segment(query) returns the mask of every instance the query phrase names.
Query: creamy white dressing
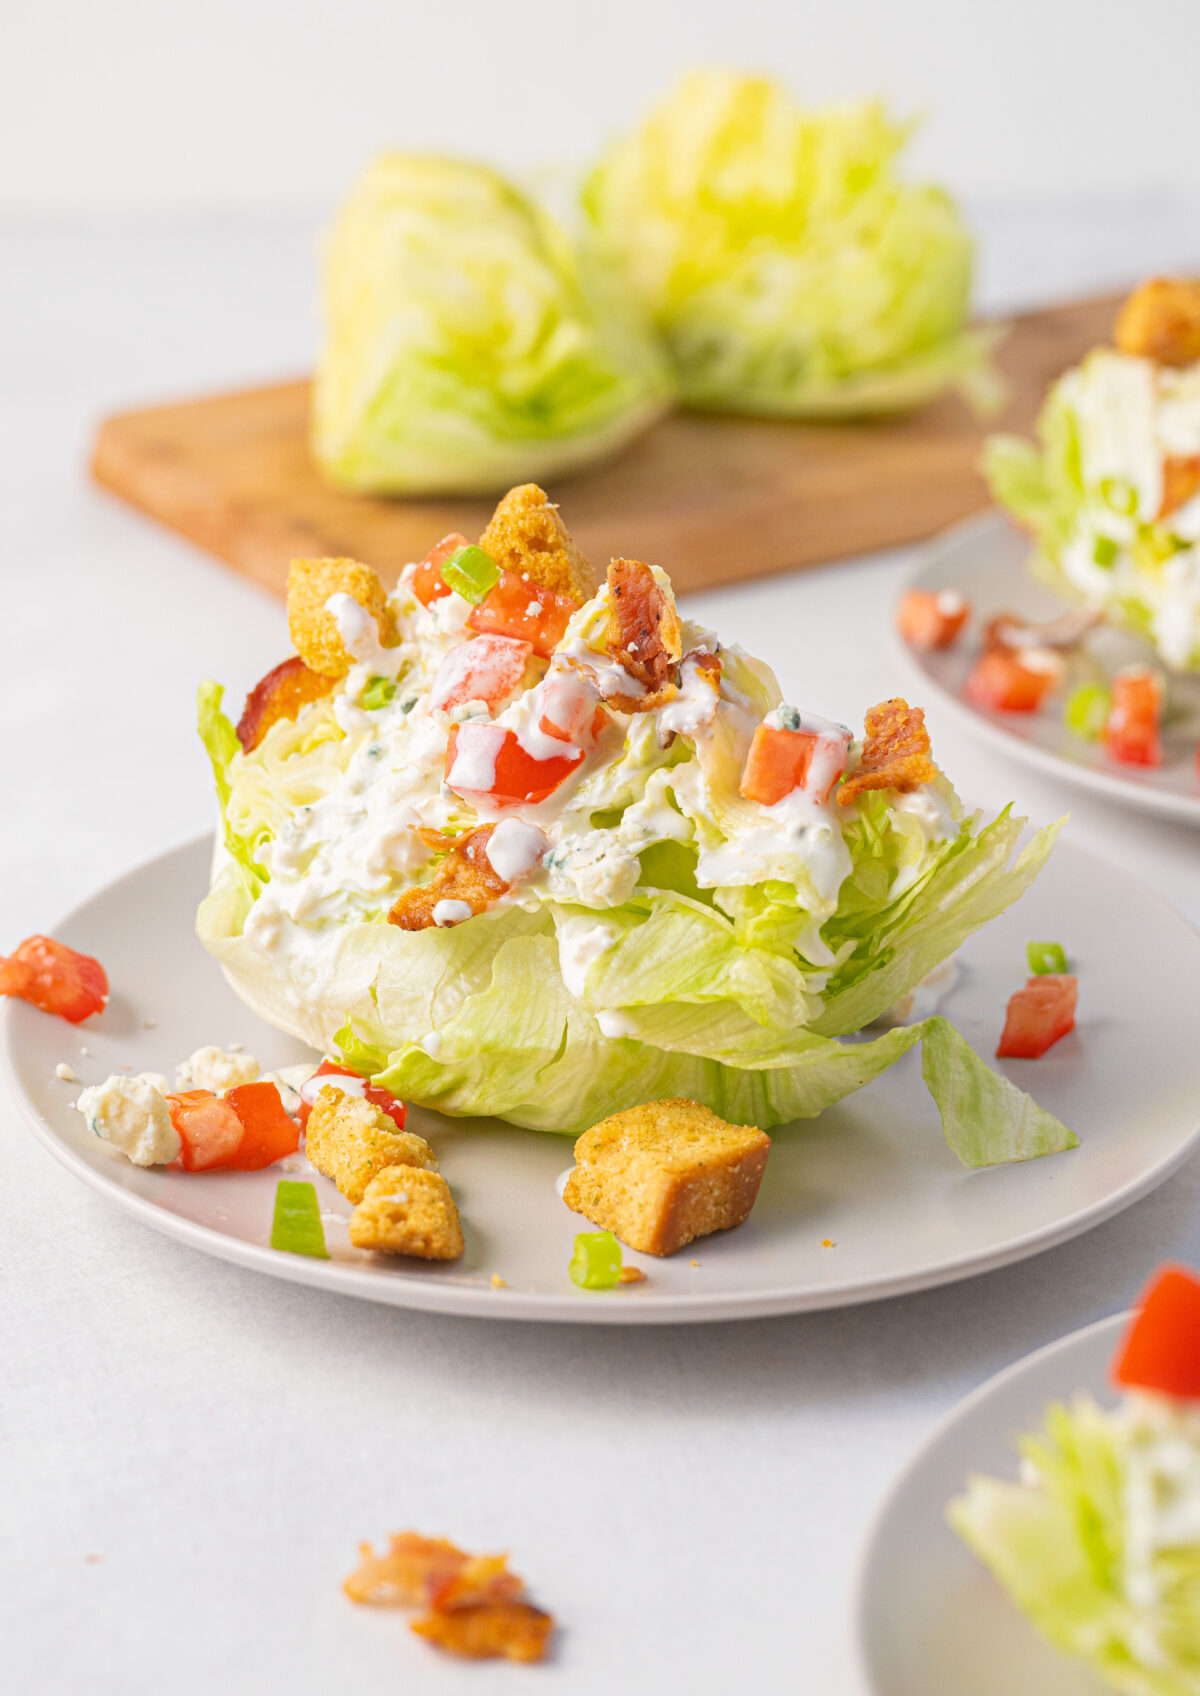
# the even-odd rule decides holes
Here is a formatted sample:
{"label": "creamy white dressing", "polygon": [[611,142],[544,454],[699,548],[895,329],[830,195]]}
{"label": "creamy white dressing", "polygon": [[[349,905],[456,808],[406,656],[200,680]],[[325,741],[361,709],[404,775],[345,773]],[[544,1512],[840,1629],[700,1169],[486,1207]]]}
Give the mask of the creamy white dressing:
{"label": "creamy white dressing", "polygon": [[435,903],[432,912],[435,926],[448,926],[461,923],[473,916],[473,909],[468,902],[456,899],[442,899]]}
{"label": "creamy white dressing", "polygon": [[563,914],[558,921],[558,942],[560,970],[564,983],[570,994],[580,1000],[585,994],[587,973],[592,963],[610,949],[618,939],[620,932],[607,925],[594,923],[587,917]]}
{"label": "creamy white dressing", "polygon": [[537,827],[517,818],[505,818],[496,826],[487,844],[486,855],[493,869],[502,880],[511,885],[527,877],[540,862],[548,847],[548,841],[544,833]]}
{"label": "creamy white dressing", "polygon": [[1144,1392],[1129,1396],[1116,1417],[1124,1432],[1125,1588],[1130,1601],[1140,1608],[1153,1608],[1160,1599],[1160,1577],[1157,1567],[1158,1556],[1169,1550],[1187,1547],[1200,1548],[1200,1406]]}

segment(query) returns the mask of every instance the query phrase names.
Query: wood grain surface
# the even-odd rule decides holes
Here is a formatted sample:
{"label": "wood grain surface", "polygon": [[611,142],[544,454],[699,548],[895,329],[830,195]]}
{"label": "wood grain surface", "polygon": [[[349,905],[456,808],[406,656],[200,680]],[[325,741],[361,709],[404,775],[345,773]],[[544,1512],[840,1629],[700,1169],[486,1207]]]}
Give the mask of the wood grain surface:
{"label": "wood grain surface", "polygon": [[[1093,345],[1108,340],[1119,297],[1103,297],[1016,316],[998,357],[1010,391],[1003,415],[982,427],[957,397],[947,397],[907,418],[850,424],[818,425],[679,413],[664,420],[607,465],[557,481],[550,491],[584,550],[601,566],[616,553],[665,566],[680,591],[732,583],[919,539],[987,505],[988,496],[976,464],[987,429],[1029,430],[1049,381]],[[346,495],[324,484],[306,448],[309,383],[295,382],[114,415],[100,425],[91,468],[97,482],[249,577],[282,595],[289,560],[295,556],[352,555],[376,567],[387,582],[449,530],[478,536],[493,503],[479,500],[388,500]]]}

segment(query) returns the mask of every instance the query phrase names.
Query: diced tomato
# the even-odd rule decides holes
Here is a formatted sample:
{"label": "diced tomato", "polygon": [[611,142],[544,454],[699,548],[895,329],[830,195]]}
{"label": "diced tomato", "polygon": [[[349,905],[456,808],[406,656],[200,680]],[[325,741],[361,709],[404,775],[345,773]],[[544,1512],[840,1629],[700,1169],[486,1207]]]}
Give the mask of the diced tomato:
{"label": "diced tomato", "polygon": [[1154,1391],[1181,1399],[1200,1399],[1200,1279],[1183,1267],[1168,1267],[1159,1272],[1144,1294],[1140,1308],[1113,1363],[1113,1378],[1121,1386]]}
{"label": "diced tomato", "polygon": [[481,604],[473,609],[466,622],[469,629],[483,633],[493,633],[529,641],[537,654],[548,659],[561,640],[571,616],[578,610],[578,603],[571,598],[527,581],[517,573],[505,570]]}
{"label": "diced tomato", "polygon": [[968,678],[965,686],[967,695],[978,704],[992,710],[1015,712],[1035,712],[1061,679],[1058,670],[1036,670],[1023,665],[1017,655],[1000,646],[985,651],[978,659]]}
{"label": "diced tomato", "polygon": [[827,801],[845,766],[848,744],[804,730],[792,730],[761,724],[756,727],[739,788],[742,797],[765,806],[772,806],[798,788],[804,787],[814,760],[819,781],[812,797],[822,803]]}
{"label": "diced tomato", "polygon": [[1067,974],[1044,974],[1028,978],[1025,988],[1014,993],[1008,1003],[1004,1030],[996,1053],[998,1057],[1036,1058],[1041,1056],[1055,1043],[1074,1028],[1077,996],[1077,977]]}
{"label": "diced tomato", "polygon": [[931,591],[913,590],[904,595],[896,610],[896,624],[901,634],[910,645],[922,651],[945,649],[953,644],[970,614],[970,605],[963,597],[952,591]]}
{"label": "diced tomato", "polygon": [[106,1008],[109,992],[107,976],[99,961],[45,936],[36,934],[21,942],[9,958],[0,957],[0,994],[18,996],[42,1010],[77,1024]]}
{"label": "diced tomato", "polygon": [[349,1093],[360,1094],[391,1117],[400,1131],[405,1128],[407,1112],[406,1104],[386,1089],[369,1082],[351,1068],[325,1059],[301,1089],[301,1104],[298,1116],[301,1129],[305,1128],[312,1108],[321,1087],[314,1080],[341,1077],[354,1080],[355,1087]]}
{"label": "diced tomato", "polygon": [[479,795],[499,805],[541,802],[547,798],[574,771],[584,757],[580,750],[546,759],[535,758],[523,746],[510,728],[475,720],[451,727],[446,766],[446,784],[463,798]]}
{"label": "diced tomato", "polygon": [[412,580],[413,591],[426,607],[436,599],[444,597],[452,592],[441,577],[441,567],[445,560],[458,549],[469,545],[466,537],[459,533],[450,533],[434,546],[417,567]]}
{"label": "diced tomato", "polygon": [[241,1171],[260,1170],[297,1151],[299,1146],[300,1128],[284,1110],[277,1086],[273,1083],[260,1080],[232,1087],[224,1098],[242,1124],[243,1135],[235,1154],[221,1163],[228,1168]]}
{"label": "diced tomato", "polygon": [[228,1099],[222,1098],[207,1090],[191,1090],[166,1096],[173,1126],[181,1140],[182,1148],[178,1161],[185,1171],[194,1172],[230,1165],[240,1149],[244,1132],[242,1121]]}
{"label": "diced tomato", "polygon": [[1112,701],[1104,733],[1104,745],[1110,757],[1123,763],[1156,766],[1162,763],[1162,749],[1160,733],[1163,693],[1161,677],[1151,668],[1131,668],[1117,673],[1112,680]]}
{"label": "diced tomato", "polygon": [[530,642],[493,634],[477,635],[449,651],[442,660],[431,693],[431,706],[445,711],[473,700],[482,700],[494,712],[520,687],[533,649]]}
{"label": "diced tomato", "polygon": [[544,735],[562,742],[582,746],[588,741],[594,741],[607,721],[607,713],[597,703],[597,691],[595,685],[580,673],[568,668],[550,672],[538,687],[541,706],[538,728]]}

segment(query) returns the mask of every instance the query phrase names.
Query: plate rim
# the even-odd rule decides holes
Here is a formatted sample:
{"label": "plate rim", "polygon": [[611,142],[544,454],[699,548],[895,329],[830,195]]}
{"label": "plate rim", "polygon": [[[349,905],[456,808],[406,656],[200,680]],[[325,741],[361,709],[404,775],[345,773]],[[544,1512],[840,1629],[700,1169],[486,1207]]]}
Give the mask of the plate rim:
{"label": "plate rim", "polygon": [[[909,682],[935,695],[939,704],[950,711],[958,723],[1003,753],[1048,775],[1071,783],[1137,811],[1200,827],[1200,793],[1192,797],[1133,783],[1118,774],[1075,764],[1013,734],[1003,723],[985,715],[942,684],[938,678],[921,664],[919,656],[897,631],[894,616],[889,621],[889,641]],[[942,552],[978,533],[985,536],[993,532],[1020,534],[1000,508],[993,506],[945,529],[922,547],[917,562],[905,575],[892,612],[903,594],[919,587],[926,571]]]}
{"label": "plate rim", "polygon": [[997,1393],[1049,1359],[1111,1331],[1114,1341],[1134,1319],[1136,1308],[1119,1311],[1046,1342],[994,1372],[960,1398],[935,1422],[889,1483],[873,1509],[861,1539],[851,1581],[853,1636],[858,1672],[867,1691],[878,1696],[867,1642],[867,1619],[876,1550],[884,1525],[917,1472],[950,1433]]}
{"label": "plate rim", "polygon": [[[584,1302],[570,1293],[541,1293],[450,1283],[398,1270],[381,1279],[364,1267],[292,1255],[234,1237],[174,1213],[114,1181],[61,1138],[21,1087],[15,1063],[19,1019],[52,1017],[12,998],[0,998],[0,1065],[20,1115],[43,1146],[78,1179],[140,1221],[188,1247],[266,1275],[386,1305],[463,1317],[549,1323],[628,1325],[723,1322],[835,1310],[956,1284],[1019,1262],[1081,1236],[1151,1193],[1194,1156],[1200,1143],[1200,1118],[1181,1144],[1126,1185],[1076,1213],[962,1259],[922,1264],[903,1274],[885,1274],[821,1288],[659,1295],[647,1292],[634,1303]],[[206,832],[163,851],[105,883],[75,905],[54,926],[50,934],[68,934],[91,908],[164,861],[207,853],[212,838]],[[1070,842],[1069,851],[1116,877],[1125,878],[1199,940],[1200,931],[1163,896],[1135,875]]]}

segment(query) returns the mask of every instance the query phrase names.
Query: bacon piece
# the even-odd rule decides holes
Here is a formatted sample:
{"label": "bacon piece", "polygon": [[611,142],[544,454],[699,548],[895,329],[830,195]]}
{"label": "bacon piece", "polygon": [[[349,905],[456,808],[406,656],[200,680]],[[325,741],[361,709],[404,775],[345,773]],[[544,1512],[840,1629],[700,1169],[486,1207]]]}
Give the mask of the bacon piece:
{"label": "bacon piece", "polygon": [[276,667],[262,678],[247,697],[236,731],[244,752],[248,753],[258,746],[272,726],[280,720],[294,720],[304,706],[329,694],[336,680],[313,671],[296,655]]}
{"label": "bacon piece", "polygon": [[554,1623],[552,1616],[524,1601],[499,1601],[478,1606],[447,1610],[435,1609],[410,1625],[414,1632],[447,1652],[473,1659],[503,1658],[522,1663],[541,1661],[545,1656],[548,1638]]}
{"label": "bacon piece", "polygon": [[1200,282],[1158,277],[1151,279],[1132,292],[1120,311],[1115,328],[1115,345],[1122,353],[1149,359],[1168,366],[1181,366],[1200,361]]}
{"label": "bacon piece", "polygon": [[1192,499],[1200,490],[1200,455],[1167,457],[1163,465],[1163,493],[1157,517],[1162,520],[1168,517]]}
{"label": "bacon piece", "polygon": [[649,566],[642,562],[616,558],[609,563],[608,577],[611,605],[604,641],[610,654],[645,690],[644,696],[606,695],[607,703],[626,713],[653,710],[676,696],[682,645],[681,625],[673,598],[658,584]]}
{"label": "bacon piece", "polygon": [[983,629],[983,647],[985,651],[998,647],[1016,651],[1028,649],[1071,650],[1101,621],[1102,615],[1095,611],[1074,609],[1063,612],[1053,619],[1042,623],[1031,622],[1015,613],[1003,612],[992,617]]}
{"label": "bacon piece", "polygon": [[384,1554],[375,1554],[368,1543],[359,1544],[360,1565],[343,1583],[344,1592],[355,1602],[368,1605],[425,1607],[431,1605],[434,1594],[470,1562],[470,1556],[445,1539],[427,1539],[413,1531],[389,1536],[389,1547]]}
{"label": "bacon piece", "polygon": [[507,1555],[471,1556],[458,1570],[449,1575],[430,1592],[430,1602],[434,1609],[444,1611],[457,1608],[476,1607],[498,1602],[517,1600],[524,1595],[524,1581],[508,1569]]}
{"label": "bacon piece", "polygon": [[482,912],[496,899],[508,891],[509,885],[493,870],[485,849],[496,826],[488,824],[457,837],[448,837],[434,831],[421,829],[418,833],[426,846],[445,855],[430,883],[403,892],[389,910],[388,921],[408,931],[417,931],[435,925],[434,907],[443,900],[463,901],[471,907],[472,915]]}
{"label": "bacon piece", "polygon": [[864,791],[872,789],[892,789],[902,793],[911,792],[937,777],[938,771],[930,756],[931,746],[922,708],[911,708],[903,698],[894,698],[868,709],[865,718],[865,734],[859,770],[844,780],[837,795],[839,805],[849,805]]}

